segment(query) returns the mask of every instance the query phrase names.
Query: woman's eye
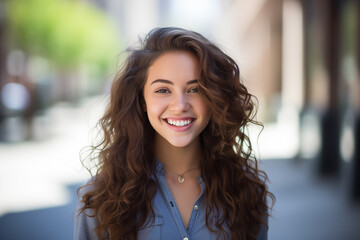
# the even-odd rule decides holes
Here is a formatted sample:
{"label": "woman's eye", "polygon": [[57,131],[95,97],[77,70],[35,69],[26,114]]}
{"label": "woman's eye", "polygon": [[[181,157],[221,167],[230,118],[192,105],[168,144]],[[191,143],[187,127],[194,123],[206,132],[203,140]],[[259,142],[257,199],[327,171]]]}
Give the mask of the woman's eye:
{"label": "woman's eye", "polygon": [[192,93],[197,93],[198,92],[198,88],[192,88],[187,92]]}
{"label": "woman's eye", "polygon": [[161,88],[157,90],[156,89],[155,93],[169,93],[171,92],[167,89],[165,88]]}

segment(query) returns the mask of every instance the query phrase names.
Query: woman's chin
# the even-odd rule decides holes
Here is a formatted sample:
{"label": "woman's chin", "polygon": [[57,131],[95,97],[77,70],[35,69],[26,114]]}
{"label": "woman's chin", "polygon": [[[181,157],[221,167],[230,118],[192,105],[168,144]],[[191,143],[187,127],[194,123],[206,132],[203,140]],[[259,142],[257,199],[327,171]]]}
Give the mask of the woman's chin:
{"label": "woman's chin", "polygon": [[193,141],[186,139],[170,139],[168,140],[167,140],[171,146],[178,148],[182,148],[187,147],[192,144]]}
{"label": "woman's chin", "polygon": [[188,146],[190,144],[187,142],[169,142],[171,146],[178,148],[183,148]]}

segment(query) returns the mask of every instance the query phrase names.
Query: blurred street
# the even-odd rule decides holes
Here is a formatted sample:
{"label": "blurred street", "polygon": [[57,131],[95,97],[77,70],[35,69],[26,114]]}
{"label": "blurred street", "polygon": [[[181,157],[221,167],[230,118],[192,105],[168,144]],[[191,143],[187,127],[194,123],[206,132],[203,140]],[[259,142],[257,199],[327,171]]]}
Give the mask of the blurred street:
{"label": "blurred street", "polygon": [[104,104],[100,104],[102,100],[101,98],[88,99],[76,106],[66,103],[60,103],[50,109],[46,115],[41,117],[43,121],[34,121],[33,126],[34,135],[38,136],[38,140],[19,142],[21,143],[0,143],[0,216],[10,211],[26,211],[31,209],[58,206],[66,204],[71,200],[72,194],[68,192],[67,186],[84,181],[89,175],[87,171],[83,168],[80,162],[80,150],[90,144],[88,136],[103,110]]}
{"label": "blurred street", "polygon": [[91,176],[80,162],[81,150],[91,145],[97,136],[94,127],[104,111],[107,101],[103,94],[109,92],[110,83],[124,60],[125,49],[137,46],[138,40],[155,27],[176,26],[199,32],[215,43],[238,63],[241,74],[241,81],[257,99],[259,106],[255,120],[264,123],[264,128],[249,125],[248,133],[255,154],[261,161],[260,167],[268,173],[270,190],[277,198],[270,220],[269,240],[360,240],[360,0],[251,0],[222,1],[218,0],[91,0],[77,1],[49,0],[32,0],[22,1],[0,0],[0,240],[54,240],[72,239],[74,212],[77,200],[76,190]]}

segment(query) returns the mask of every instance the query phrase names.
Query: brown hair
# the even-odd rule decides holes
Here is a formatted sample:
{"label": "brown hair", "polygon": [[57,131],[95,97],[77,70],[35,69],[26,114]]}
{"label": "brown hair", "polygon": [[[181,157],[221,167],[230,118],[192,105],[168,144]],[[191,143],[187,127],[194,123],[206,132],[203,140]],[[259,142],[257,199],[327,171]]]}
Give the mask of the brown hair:
{"label": "brown hair", "polygon": [[[238,66],[234,61],[211,42],[198,33],[178,28],[156,28],[148,34],[139,49],[131,50],[123,68],[117,75],[112,85],[109,104],[105,113],[99,122],[103,135],[101,143],[93,147],[93,152],[98,160],[97,173],[90,184],[92,188],[81,197],[84,205],[80,211],[90,208],[98,222],[96,231],[99,238],[109,235],[110,239],[136,239],[137,232],[149,216],[153,215],[152,201],[157,189],[156,180],[152,177],[155,172],[155,163],[152,143],[154,132],[143,109],[143,91],[148,69],[155,59],[165,51],[176,50],[190,51],[198,58],[200,69],[199,90],[211,109],[211,117],[208,125],[201,134],[204,158],[201,162],[201,176],[205,184],[206,208],[206,225],[212,231],[218,230],[223,239],[255,239],[268,214],[267,197],[274,201],[274,197],[266,188],[267,175],[257,167],[257,160],[253,157],[251,144],[249,138],[245,133],[245,128],[250,123],[260,125],[254,118],[256,111],[252,96],[241,82]],[[211,216],[218,216],[213,223]],[[224,229],[229,229],[229,233]]]}

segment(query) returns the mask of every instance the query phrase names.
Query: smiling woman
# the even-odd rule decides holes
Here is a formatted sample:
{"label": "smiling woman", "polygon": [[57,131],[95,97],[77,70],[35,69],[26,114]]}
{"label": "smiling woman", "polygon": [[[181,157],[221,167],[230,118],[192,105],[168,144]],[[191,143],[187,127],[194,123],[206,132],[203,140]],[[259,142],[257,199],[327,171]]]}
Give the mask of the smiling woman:
{"label": "smiling woman", "polygon": [[140,49],[130,51],[125,65],[113,82],[109,105],[105,114],[99,123],[103,132],[102,142],[93,148],[94,157],[99,161],[97,173],[86,185],[79,189],[78,215],[75,222],[75,239],[234,239],[267,239],[268,197],[274,201],[274,196],[267,190],[265,173],[258,169],[256,159],[252,158],[251,144],[243,129],[249,124],[261,124],[253,120],[255,109],[252,96],[240,80],[238,67],[233,60],[200,34],[179,28],[160,28],[150,31]]}

